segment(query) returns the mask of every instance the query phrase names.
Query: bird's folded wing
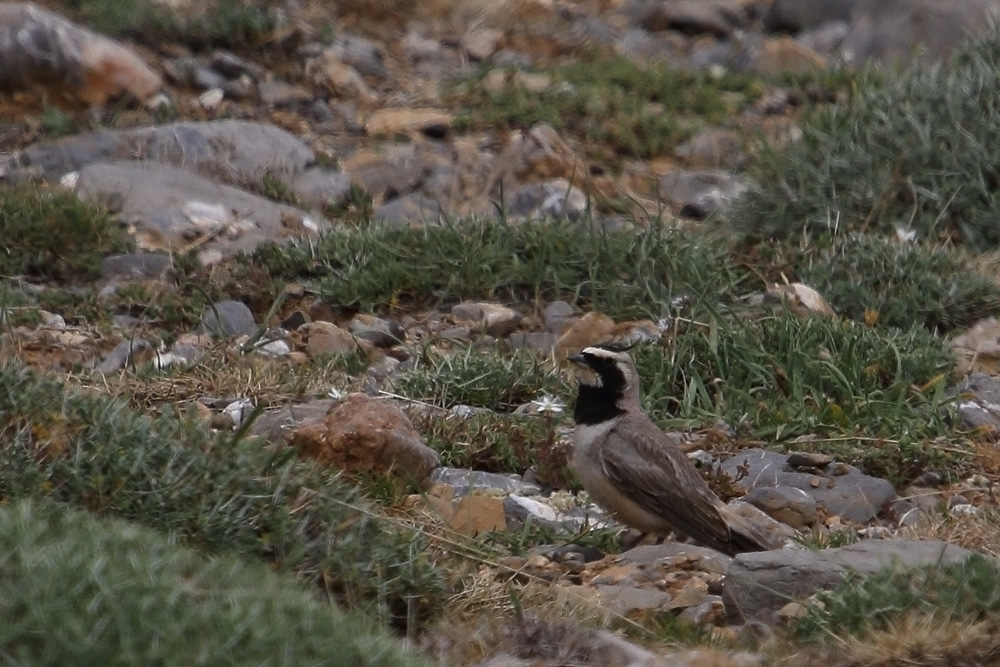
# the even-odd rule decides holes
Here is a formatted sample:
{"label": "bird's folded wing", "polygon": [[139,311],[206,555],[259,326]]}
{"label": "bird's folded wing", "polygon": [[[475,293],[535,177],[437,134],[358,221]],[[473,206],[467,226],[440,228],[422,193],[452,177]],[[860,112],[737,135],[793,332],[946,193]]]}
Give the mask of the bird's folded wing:
{"label": "bird's folded wing", "polygon": [[694,538],[709,542],[729,540],[729,528],[716,506],[721,503],[688,460],[651,422],[649,428],[630,428],[622,423],[608,434],[608,440],[601,449],[601,462],[607,477],[622,493],[651,513],[661,516],[678,530]]}

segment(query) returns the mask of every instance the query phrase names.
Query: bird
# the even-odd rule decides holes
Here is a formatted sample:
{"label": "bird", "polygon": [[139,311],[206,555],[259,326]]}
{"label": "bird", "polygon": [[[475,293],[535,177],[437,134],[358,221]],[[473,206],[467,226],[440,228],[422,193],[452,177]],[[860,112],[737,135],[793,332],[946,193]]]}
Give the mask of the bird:
{"label": "bird", "polygon": [[682,533],[698,544],[732,556],[742,552],[771,550],[779,546],[768,530],[735,513],[716,496],[689,460],[643,411],[640,403],[639,378],[635,364],[626,348],[607,343],[588,347],[567,359],[583,370],[579,375],[579,391],[574,410],[574,439],[573,466],[590,497],[618,521],[643,533],[665,537],[672,532]]}

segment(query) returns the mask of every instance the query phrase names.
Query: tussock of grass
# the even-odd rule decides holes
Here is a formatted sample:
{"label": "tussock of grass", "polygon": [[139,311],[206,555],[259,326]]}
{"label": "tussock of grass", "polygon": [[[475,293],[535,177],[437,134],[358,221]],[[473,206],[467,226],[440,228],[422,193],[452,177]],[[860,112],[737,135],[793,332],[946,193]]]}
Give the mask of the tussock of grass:
{"label": "tussock of grass", "polygon": [[566,389],[566,384],[549,361],[529,351],[518,351],[500,355],[501,350],[484,351],[468,346],[463,350],[452,353],[442,352],[426,346],[416,360],[412,369],[396,377],[393,381],[394,390],[407,398],[419,400],[444,408],[465,405],[507,413],[545,394],[554,394]]}
{"label": "tussock of grass", "polygon": [[263,4],[247,0],[214,0],[189,12],[172,10],[168,7],[139,0],[62,0],[62,4],[74,11],[82,22],[101,33],[133,38],[147,43],[151,41],[179,41],[195,48],[224,47],[240,50],[265,43],[278,26],[277,14]]}
{"label": "tussock of grass", "polygon": [[331,303],[364,311],[404,306],[414,308],[457,302],[464,299],[491,299],[533,305],[547,299],[561,299],[620,318],[663,316],[677,297],[694,296],[712,303],[732,293],[749,275],[725,259],[726,247],[699,234],[683,231],[658,223],[640,233],[602,231],[587,224],[554,221],[513,226],[501,222],[469,220],[417,229],[375,226],[326,234],[314,241],[283,246],[264,246],[247,259],[260,269],[288,279],[312,278],[320,294]]}
{"label": "tussock of grass", "polygon": [[955,621],[973,621],[996,615],[1000,610],[1000,568],[995,561],[974,554],[961,563],[904,570],[889,568],[862,580],[849,582],[831,590],[817,594],[815,603],[809,605],[807,615],[794,624],[793,633],[800,640],[812,640],[850,635],[859,636],[888,629],[907,615],[928,615],[940,623]]}
{"label": "tussock of grass", "polygon": [[874,330],[858,324],[819,317],[802,319],[786,315],[754,321],[711,319],[704,324],[679,327],[665,348],[645,347],[634,350],[644,388],[644,402],[653,419],[667,426],[705,425],[720,417],[751,436],[781,446],[797,436],[815,435],[821,438],[814,446],[860,465],[873,474],[888,474],[904,479],[919,472],[925,465],[952,457],[933,441],[953,434],[943,389],[954,362],[941,340],[922,330]]}
{"label": "tussock of grass", "polygon": [[788,239],[805,232],[815,236],[829,232],[870,231],[893,234],[896,227],[916,230],[919,240],[958,240],[980,250],[1000,244],[1000,230],[995,220],[1000,201],[998,153],[992,149],[1000,140],[1000,129],[993,120],[1000,108],[1000,35],[996,32],[975,41],[939,67],[917,67],[903,75],[860,88],[846,107],[834,107],[817,114],[803,128],[803,139],[783,152],[764,152],[756,166],[757,191],[746,195],[736,214],[737,223],[755,235]]}
{"label": "tussock of grass", "polygon": [[73,193],[61,190],[48,190],[32,186],[16,186],[0,189],[0,237],[3,248],[0,252],[0,275],[64,282],[89,280],[100,276],[100,261],[104,256],[128,250],[131,245],[124,227],[104,209],[80,201]]}
{"label": "tussock of grass", "polygon": [[480,80],[465,83],[456,90],[454,103],[468,109],[476,109],[456,121],[462,130],[503,127],[523,130],[541,121],[571,133],[586,129],[579,137],[596,150],[609,149],[622,156],[648,158],[663,155],[690,135],[702,123],[719,123],[763,91],[747,77],[727,74],[717,77],[705,72],[675,70],[659,62],[641,65],[623,56],[602,56],[571,63],[546,72],[552,79],[551,84],[542,91],[532,91],[519,82],[512,70],[513,81],[496,92],[487,91]]}
{"label": "tussock of grass", "polygon": [[866,321],[866,310],[876,311],[878,325],[906,329],[916,325],[943,333],[969,326],[976,320],[1000,313],[1000,291],[995,280],[972,269],[965,254],[955,249],[901,243],[869,235],[852,235],[835,241],[831,247],[817,253],[800,271],[800,278],[823,294],[838,313],[859,321]]}
{"label": "tussock of grass", "polygon": [[462,130],[503,127],[522,130],[540,122],[549,123],[557,129],[573,132],[586,128],[580,138],[594,148],[608,148],[622,156],[648,158],[664,154],[689,136],[700,123],[719,123],[762,93],[762,87],[745,76],[726,74],[717,77],[705,72],[676,70],[658,63],[640,65],[626,57],[614,55],[581,60],[546,72],[553,80],[543,91],[531,91],[516,80],[495,92],[487,91],[479,80],[464,83],[455,94],[455,103],[476,111],[456,120]]}
{"label": "tussock of grass", "polygon": [[0,451],[0,496],[5,502],[21,498],[51,498],[101,514],[125,518],[175,535],[185,544],[212,553],[231,551],[294,572],[300,579],[349,604],[369,607],[403,625],[422,621],[434,607],[442,588],[439,573],[429,564],[423,540],[406,530],[391,530],[365,510],[365,503],[331,472],[318,469],[286,451],[272,451],[253,440],[237,442],[211,436],[201,426],[167,415],[153,419],[130,412],[117,401],[65,390],[60,384],[12,366],[0,366],[0,440],[7,444]]}
{"label": "tussock of grass", "polygon": [[22,501],[0,508],[0,576],[6,584],[0,606],[0,644],[9,663],[21,665],[123,665],[152,664],[175,665],[423,665],[426,661],[405,651],[372,622],[355,612],[342,612],[332,605],[320,602],[291,577],[272,572],[262,564],[243,562],[232,554],[210,559],[172,543],[165,535],[119,520],[99,519],[55,503]]}

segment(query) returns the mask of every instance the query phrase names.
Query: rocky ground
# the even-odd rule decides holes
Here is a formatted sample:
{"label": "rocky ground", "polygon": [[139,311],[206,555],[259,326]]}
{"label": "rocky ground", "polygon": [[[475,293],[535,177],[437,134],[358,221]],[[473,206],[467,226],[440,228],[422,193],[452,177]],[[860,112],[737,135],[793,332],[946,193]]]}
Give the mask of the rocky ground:
{"label": "rocky ground", "polygon": [[[997,462],[989,437],[962,441],[976,455],[934,465],[898,457],[896,468],[847,454],[814,432],[755,438],[744,424],[704,418],[670,434],[735,510],[780,521],[788,547],[734,558],[674,540],[621,550],[625,535],[586,499],[566,465],[572,380],[559,362],[576,349],[613,337],[670,350],[679,327],[700,327],[679,291],[672,311],[594,309],[585,286],[563,286],[562,296],[514,289],[476,290],[469,265],[481,262],[488,232],[466,239],[467,250],[433,265],[434,280],[392,273],[417,247],[391,244],[391,234],[476,218],[481,229],[569,225],[564,242],[596,243],[603,231],[641,238],[661,223],[709,237],[753,180],[745,168],[753,155],[798,141],[800,121],[817,109],[848,104],[863,64],[874,62],[886,78],[900,61],[941,62],[966,35],[984,30],[995,2],[527,0],[438,0],[402,8],[391,2],[290,3],[263,7],[150,5],[175,23],[125,23],[98,4],[0,4],[0,60],[18,64],[0,77],[0,174],[9,192],[76,199],[108,212],[128,233],[120,252],[101,251],[98,276],[57,274],[59,263],[90,246],[70,228],[71,204],[41,229],[55,248],[3,280],[0,358],[63,378],[68,385],[125,399],[135,410],[156,414],[174,407],[215,431],[256,437],[359,479],[389,521],[404,521],[426,533],[442,566],[455,570],[447,609],[411,643],[426,656],[455,664],[562,665],[895,664],[890,639],[847,648],[796,644],[791,633],[818,591],[886,568],[962,564],[973,551],[996,557],[994,478]],[[949,340],[961,371],[919,389],[949,386],[959,431],[984,433],[997,426],[996,323],[985,319]],[[735,319],[756,319],[788,306],[795,321],[841,321],[821,294],[801,283],[775,284],[780,268],[770,267],[765,285],[742,289]],[[382,299],[357,269],[373,262],[395,287]],[[348,254],[331,261],[324,247],[340,234]],[[893,439],[856,427],[851,441]],[[28,198],[5,211],[11,219],[34,206]],[[275,249],[292,240],[298,265]],[[283,264],[306,267],[293,277],[278,270]],[[931,650],[914,639],[910,653]]]}

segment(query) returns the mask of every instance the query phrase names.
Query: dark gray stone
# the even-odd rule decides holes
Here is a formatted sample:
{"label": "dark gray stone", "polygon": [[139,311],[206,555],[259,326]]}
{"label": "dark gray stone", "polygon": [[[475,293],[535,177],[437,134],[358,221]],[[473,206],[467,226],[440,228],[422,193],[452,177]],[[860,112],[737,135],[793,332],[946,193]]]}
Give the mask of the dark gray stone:
{"label": "dark gray stone", "polygon": [[102,275],[106,278],[118,278],[130,280],[157,279],[162,277],[172,267],[172,260],[170,256],[165,254],[141,253],[133,253],[108,256],[101,261]]}
{"label": "dark gray stone", "polygon": [[[855,523],[865,523],[873,518],[896,497],[895,489],[888,481],[866,475],[853,466],[845,466],[845,475],[829,475],[819,472],[807,473],[795,471],[788,466],[787,455],[760,449],[746,449],[721,464],[721,471],[735,480],[735,487],[747,493],[754,488],[784,486],[800,489],[810,496],[830,514]],[[748,475],[736,480],[745,461]]]}
{"label": "dark gray stone", "polygon": [[764,28],[773,32],[780,31],[797,32],[813,28],[829,22],[838,21],[848,21],[854,8],[858,4],[858,0],[773,0],[770,5],[764,17]]}
{"label": "dark gray stone", "polygon": [[122,369],[129,365],[132,361],[134,355],[150,351],[151,345],[143,339],[122,340],[96,367],[97,371],[103,373],[113,373]]}
{"label": "dark gray stone", "polygon": [[201,327],[216,336],[233,337],[244,335],[251,335],[258,329],[253,314],[247,306],[241,302],[230,300],[215,302],[211,307],[207,308],[202,317]]}
{"label": "dark gray stone", "polygon": [[659,182],[659,195],[683,216],[702,219],[714,213],[723,213],[743,191],[745,187],[740,179],[729,174],[721,173],[683,170],[664,175]]}
{"label": "dark gray stone", "polygon": [[57,181],[67,172],[79,170],[87,164],[117,160],[140,160],[181,167],[226,183],[238,185],[257,184],[266,176],[273,176],[288,181],[314,161],[315,157],[312,151],[296,137],[272,125],[236,120],[220,120],[205,122],[184,122],[152,127],[145,127],[117,130],[102,130],[66,137],[33,145],[14,155],[13,168],[39,168],[48,181]]}
{"label": "dark gray stone", "polygon": [[731,620],[748,620],[772,623],[777,610],[791,601],[802,601],[819,590],[833,588],[853,573],[861,576],[870,575],[886,567],[913,568],[923,566],[961,562],[974,553],[940,541],[868,540],[846,547],[818,551],[789,549],[738,554],[727,571],[723,596],[727,614]]}

